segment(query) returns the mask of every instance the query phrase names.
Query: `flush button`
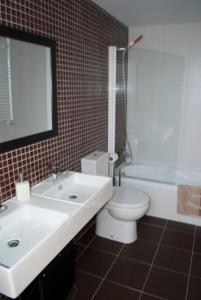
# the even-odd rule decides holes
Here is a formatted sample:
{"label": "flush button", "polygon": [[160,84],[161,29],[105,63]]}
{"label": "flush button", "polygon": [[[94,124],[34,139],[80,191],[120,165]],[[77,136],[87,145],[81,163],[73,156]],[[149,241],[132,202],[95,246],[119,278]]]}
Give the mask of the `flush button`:
{"label": "flush button", "polygon": [[69,196],[69,199],[77,199],[78,197],[78,195],[74,194],[73,194]]}

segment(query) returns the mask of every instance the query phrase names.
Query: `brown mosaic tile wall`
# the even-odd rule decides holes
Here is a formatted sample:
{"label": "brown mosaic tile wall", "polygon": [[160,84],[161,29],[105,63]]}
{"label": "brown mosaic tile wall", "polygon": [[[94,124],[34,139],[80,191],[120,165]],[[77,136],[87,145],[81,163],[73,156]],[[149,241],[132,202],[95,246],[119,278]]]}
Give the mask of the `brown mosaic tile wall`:
{"label": "brown mosaic tile wall", "polygon": [[[58,162],[63,169],[80,170],[80,158],[93,150],[107,150],[107,143],[108,103],[107,99],[108,91],[108,46],[113,45],[120,47],[127,45],[128,33],[127,27],[123,25],[89,0],[36,0],[0,0],[0,24],[54,39],[57,43],[57,90],[59,133],[57,137],[37,143],[0,155],[0,203],[15,194],[14,184],[18,177],[19,170],[27,173],[27,178],[33,185],[47,176],[47,167],[49,163]],[[121,149],[125,142],[123,129],[124,119],[124,107],[122,93],[118,96],[117,111],[117,148]]]}

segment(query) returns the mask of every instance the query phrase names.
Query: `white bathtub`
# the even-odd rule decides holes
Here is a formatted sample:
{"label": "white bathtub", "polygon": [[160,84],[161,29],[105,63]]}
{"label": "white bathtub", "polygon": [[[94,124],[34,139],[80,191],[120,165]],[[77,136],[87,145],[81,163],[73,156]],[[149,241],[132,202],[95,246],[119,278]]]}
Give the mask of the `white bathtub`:
{"label": "white bathtub", "polygon": [[148,215],[187,223],[201,226],[201,217],[193,216],[188,216],[177,213],[177,186],[181,184],[186,184],[196,186],[201,186],[201,174],[193,171],[187,172],[183,170],[175,170],[170,168],[149,166],[150,165],[140,165],[136,164],[136,165],[125,166],[121,167],[121,182],[122,186],[125,186],[138,189],[144,191],[150,196],[151,200],[151,206]]}

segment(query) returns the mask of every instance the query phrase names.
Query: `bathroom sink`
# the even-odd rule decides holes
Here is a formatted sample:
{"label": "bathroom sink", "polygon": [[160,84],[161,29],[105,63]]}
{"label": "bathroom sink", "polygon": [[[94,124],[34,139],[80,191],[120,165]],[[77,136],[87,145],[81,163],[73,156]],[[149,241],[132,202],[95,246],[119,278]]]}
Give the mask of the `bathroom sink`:
{"label": "bathroom sink", "polygon": [[25,203],[20,202],[13,198],[4,203],[8,209],[1,208],[0,212],[0,293],[12,298],[17,298],[22,292],[62,250],[90,220],[106,203],[111,198],[113,191],[112,182],[111,178],[88,175],[71,172],[58,176],[57,181],[46,180],[33,187],[30,201]]}
{"label": "bathroom sink", "polygon": [[28,205],[19,205],[15,203],[8,205],[8,212],[5,211],[4,214],[0,214],[0,264],[2,264],[8,268],[12,266],[31,249],[40,242],[56,227],[66,218],[66,214],[64,214]]}
{"label": "bathroom sink", "polygon": [[[33,254],[38,247],[42,248],[42,244],[69,216],[63,213],[33,206],[31,205],[8,201],[5,206],[7,209],[0,213],[0,291],[11,297],[15,294],[15,287],[16,277],[20,277],[22,282],[24,277],[26,278],[27,267],[26,263],[29,256],[32,257]],[[33,260],[33,264],[39,257],[40,253],[38,253]],[[30,271],[31,273],[32,263],[29,263]],[[25,266],[26,273],[23,272],[23,266]]]}
{"label": "bathroom sink", "polygon": [[60,175],[58,179],[53,182],[50,180],[46,180],[35,186],[32,190],[32,194],[35,195],[51,199],[66,201],[66,202],[80,205],[84,205],[85,202],[90,200],[93,195],[97,193],[100,189],[101,185],[108,182],[108,178],[106,177],[95,176],[83,174],[83,173],[70,172],[64,175]]}

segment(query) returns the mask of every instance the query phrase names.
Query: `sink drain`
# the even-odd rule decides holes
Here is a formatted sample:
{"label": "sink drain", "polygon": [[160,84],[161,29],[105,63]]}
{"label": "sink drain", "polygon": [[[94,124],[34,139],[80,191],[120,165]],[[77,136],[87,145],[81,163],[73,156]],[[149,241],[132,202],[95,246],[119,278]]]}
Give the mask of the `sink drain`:
{"label": "sink drain", "polygon": [[20,241],[16,239],[12,240],[11,240],[7,243],[10,248],[12,248],[17,247],[20,243]]}
{"label": "sink drain", "polygon": [[78,195],[74,194],[73,194],[69,196],[69,199],[77,199],[78,197]]}

